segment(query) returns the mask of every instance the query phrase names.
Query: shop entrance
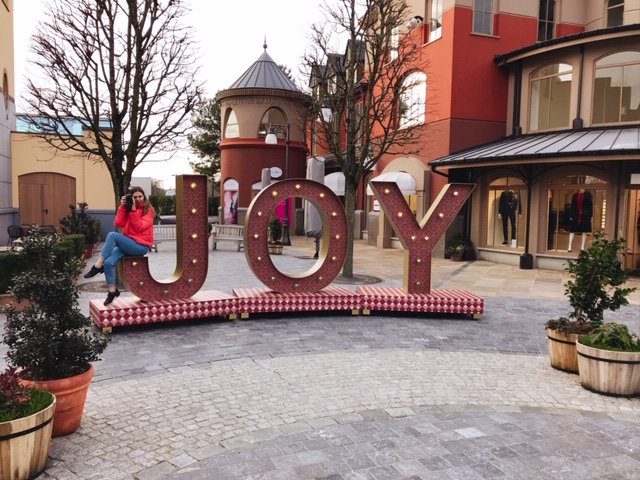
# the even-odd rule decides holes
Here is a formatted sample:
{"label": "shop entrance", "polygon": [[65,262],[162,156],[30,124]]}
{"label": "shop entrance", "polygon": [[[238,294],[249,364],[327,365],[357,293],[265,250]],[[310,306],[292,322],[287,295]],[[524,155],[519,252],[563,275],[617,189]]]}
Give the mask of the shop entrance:
{"label": "shop entrance", "polygon": [[632,269],[634,274],[640,276],[640,189],[634,189],[628,191],[626,230],[627,252],[625,260],[625,268]]}

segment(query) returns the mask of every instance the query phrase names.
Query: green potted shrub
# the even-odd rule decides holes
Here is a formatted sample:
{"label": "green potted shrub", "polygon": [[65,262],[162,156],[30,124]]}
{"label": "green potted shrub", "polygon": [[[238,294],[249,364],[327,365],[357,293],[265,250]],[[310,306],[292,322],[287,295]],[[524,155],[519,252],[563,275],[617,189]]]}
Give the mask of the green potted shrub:
{"label": "green potted shrub", "polygon": [[578,362],[576,342],[581,335],[587,334],[603,323],[605,310],[615,311],[628,303],[627,296],[636,289],[622,287],[629,277],[630,271],[623,269],[618,255],[624,252],[626,243],[624,239],[607,240],[603,231],[594,232],[594,238],[589,249],[581,251],[576,260],[569,260],[568,272],[572,275],[572,279],[565,285],[565,293],[573,309],[569,316],[548,321],[545,326],[549,342],[549,351],[552,368],[574,373],[578,373]]}
{"label": "green potted shrub", "polygon": [[93,248],[100,240],[100,221],[91,216],[86,212],[88,205],[86,202],[79,202],[77,210],[74,205],[69,204],[70,214],[60,219],[61,230],[65,234],[80,234],[84,236],[85,248],[85,258],[90,258],[93,254]]}
{"label": "green potted shrub", "polygon": [[281,240],[283,233],[283,225],[281,221],[277,216],[273,216],[270,221],[268,226],[269,230],[268,250],[270,254],[281,254],[283,249],[283,245]]}
{"label": "green potted shrub", "polygon": [[445,249],[445,254],[455,261],[459,261],[463,260],[466,249],[471,246],[471,242],[465,236],[461,235],[457,235],[450,240]]}
{"label": "green potted shrub", "polygon": [[[97,361],[107,345],[108,339],[98,332],[93,331],[91,319],[80,312],[78,301],[78,289],[74,281],[83,260],[70,256],[64,263],[57,259],[56,248],[59,239],[53,236],[37,233],[25,237],[24,252],[37,260],[13,278],[12,290],[17,300],[28,299],[31,304],[20,311],[11,305],[6,308],[6,320],[3,340],[8,348],[7,355],[8,363],[20,368],[23,381],[51,392],[58,397],[53,430],[53,437],[71,433],[80,426],[87,390],[94,372],[91,362]],[[61,394],[64,390],[71,394],[71,398]]]}
{"label": "green potted shrub", "polygon": [[580,337],[577,342],[577,350],[581,385],[588,390],[604,394],[618,396],[640,396],[640,339],[635,333],[631,333],[626,325],[611,322],[602,324],[596,327],[587,335]]}
{"label": "green potted shrub", "polygon": [[45,468],[51,443],[52,429],[52,419],[56,404],[56,399],[51,393],[44,390],[26,387],[20,383],[20,377],[15,367],[8,367],[0,376],[0,477],[7,480],[33,478],[40,474]]}
{"label": "green potted shrub", "polygon": [[[25,250],[22,248],[17,251],[11,251],[0,254],[0,288],[0,309],[7,305],[12,303],[17,306],[28,304],[28,300],[18,304],[14,295],[10,291],[14,278],[28,269],[32,268],[40,262],[39,253],[31,248]],[[78,259],[82,259],[84,252],[84,235],[73,235],[61,236],[55,244],[55,263],[62,268],[66,265],[70,265],[69,261],[74,258]],[[29,231],[23,238],[37,234],[42,231],[36,225],[29,227]],[[82,263],[76,272],[68,272],[76,277],[80,274],[82,268]]]}

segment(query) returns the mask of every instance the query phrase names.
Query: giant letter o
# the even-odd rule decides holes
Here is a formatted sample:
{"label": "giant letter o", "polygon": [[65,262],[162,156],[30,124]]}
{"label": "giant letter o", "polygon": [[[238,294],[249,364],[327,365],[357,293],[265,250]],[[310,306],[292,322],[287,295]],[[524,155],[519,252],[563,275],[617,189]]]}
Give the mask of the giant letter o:
{"label": "giant letter o", "polygon": [[[248,209],[245,221],[244,237],[245,253],[249,266],[258,279],[274,291],[285,293],[309,293],[318,291],[330,284],[339,274],[346,258],[348,235],[346,214],[338,197],[327,186],[314,181],[302,179],[294,179],[277,182],[263,189],[254,199]],[[268,224],[278,204],[291,197],[301,197],[313,203],[320,213],[322,220],[322,241],[318,260],[310,270],[302,274],[288,275],[278,270],[273,263],[268,252]]]}

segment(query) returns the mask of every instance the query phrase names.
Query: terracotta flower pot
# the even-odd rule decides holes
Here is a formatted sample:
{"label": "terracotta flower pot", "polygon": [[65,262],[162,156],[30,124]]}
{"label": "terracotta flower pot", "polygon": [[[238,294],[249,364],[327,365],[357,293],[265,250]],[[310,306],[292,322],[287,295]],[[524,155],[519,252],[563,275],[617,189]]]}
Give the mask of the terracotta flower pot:
{"label": "terracotta flower pot", "polygon": [[56,400],[54,397],[50,406],[30,416],[10,421],[0,423],[0,478],[7,480],[17,480],[37,477],[45,468],[51,443],[52,429],[52,419],[56,405]]}
{"label": "terracotta flower pot", "polygon": [[31,304],[30,300],[24,299],[20,302],[18,302],[13,294],[8,293],[6,294],[0,294],[0,313],[3,311],[5,307],[9,305],[13,305],[16,310],[20,311]]}
{"label": "terracotta flower pot", "polygon": [[63,379],[46,381],[24,381],[25,384],[32,385],[40,389],[46,390],[52,393],[56,396],[57,402],[54,418],[53,429],[53,437],[57,437],[67,435],[77,430],[80,426],[89,385],[90,385],[94,374],[94,367],[90,364],[89,369],[85,372],[76,376]]}

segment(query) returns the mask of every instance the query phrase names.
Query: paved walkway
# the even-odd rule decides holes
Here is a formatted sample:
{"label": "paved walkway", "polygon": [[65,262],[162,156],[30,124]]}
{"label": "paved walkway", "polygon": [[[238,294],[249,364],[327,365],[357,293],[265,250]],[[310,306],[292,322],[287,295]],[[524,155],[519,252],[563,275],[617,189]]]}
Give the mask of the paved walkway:
{"label": "paved walkway", "polygon": [[[640,479],[640,399],[620,399],[593,394],[581,388],[577,376],[556,371],[549,366],[543,323],[570,311],[563,294],[564,273],[533,270],[481,262],[456,262],[434,259],[432,288],[464,288],[485,298],[485,314],[480,321],[448,316],[313,314],[256,315],[245,321],[213,319],[118,329],[96,370],[81,428],[70,436],[54,439],[47,470],[40,479],[269,479],[381,480],[386,479]],[[207,288],[230,292],[236,286],[259,286],[243,256],[230,245],[211,253]],[[384,285],[402,286],[402,252],[378,250],[358,241],[354,273],[381,277]],[[282,270],[293,273],[312,267],[313,241],[296,238],[277,261]],[[165,243],[149,259],[157,278],[169,277],[175,267],[175,244]],[[634,293],[630,306],[605,318],[624,322],[640,332],[640,292]],[[88,299],[105,297],[100,280],[82,281],[81,306],[88,313]]]}

